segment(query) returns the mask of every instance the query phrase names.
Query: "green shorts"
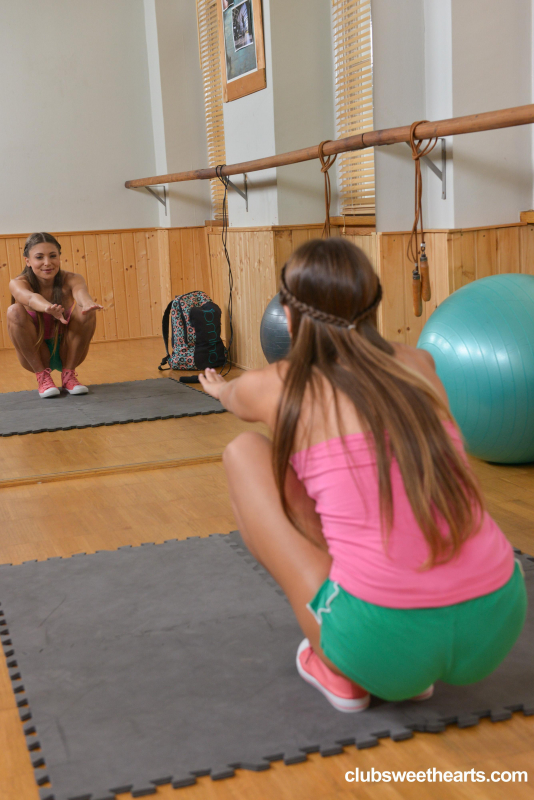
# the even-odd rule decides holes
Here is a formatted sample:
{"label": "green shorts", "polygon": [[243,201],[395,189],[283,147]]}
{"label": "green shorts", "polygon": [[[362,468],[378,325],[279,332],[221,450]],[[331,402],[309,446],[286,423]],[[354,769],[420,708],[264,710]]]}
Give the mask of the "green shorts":
{"label": "green shorts", "polygon": [[308,606],[321,623],[321,646],[326,656],[348,677],[378,697],[391,701],[406,699],[421,693],[437,680],[454,685],[464,685],[478,682],[492,673],[509,652],[520,633],[526,617],[527,596],[520,564],[516,563],[513,575],[505,585],[495,592],[461,603],[445,607],[406,609],[389,608],[368,603],[348,593],[328,578]]}
{"label": "green shorts", "polygon": [[61,338],[58,339],[57,347],[54,353],[54,339],[50,338],[44,340],[50,352],[50,362],[49,366],[51,370],[62,371],[62,362],[60,356],[59,349],[60,351]]}

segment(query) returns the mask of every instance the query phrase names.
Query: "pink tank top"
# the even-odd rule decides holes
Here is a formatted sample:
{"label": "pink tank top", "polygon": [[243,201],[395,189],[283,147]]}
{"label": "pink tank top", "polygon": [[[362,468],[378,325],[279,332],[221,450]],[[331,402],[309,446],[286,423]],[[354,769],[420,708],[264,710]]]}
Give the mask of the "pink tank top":
{"label": "pink tank top", "polygon": [[[44,311],[43,315],[44,339],[51,339],[54,335],[56,321],[54,317]],[[70,321],[70,318],[76,304],[76,300],[71,307],[64,315],[67,325]],[[37,327],[37,312],[25,306],[27,312],[32,318]]]}
{"label": "pink tank top", "polygon": [[[308,495],[316,502],[316,510],[322,519],[323,532],[333,561],[329,578],[351,594],[372,604],[395,608],[429,608],[455,604],[490,593],[502,587],[511,577],[514,566],[513,549],[491,516],[485,513],[480,531],[464,543],[458,556],[445,564],[424,570],[419,569],[428,558],[429,548],[417,524],[407,497],[398,464],[393,460],[391,471],[394,518],[386,552],[382,535],[375,453],[363,433],[345,436],[345,448],[341,437],[322,442],[292,455],[291,462]],[[463,453],[462,441],[454,425],[446,421],[445,426],[458,450]]]}

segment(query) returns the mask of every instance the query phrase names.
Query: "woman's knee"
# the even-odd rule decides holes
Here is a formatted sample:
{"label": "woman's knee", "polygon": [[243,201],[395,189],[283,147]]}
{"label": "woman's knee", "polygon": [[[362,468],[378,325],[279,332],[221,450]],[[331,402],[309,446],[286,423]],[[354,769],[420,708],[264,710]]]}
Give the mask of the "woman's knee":
{"label": "woman's knee", "polygon": [[96,323],[97,319],[95,310],[91,310],[85,314],[79,313],[75,313],[71,319],[79,328],[85,332],[93,332],[96,327]]}
{"label": "woman's knee", "polygon": [[21,325],[22,324],[27,324],[28,321],[31,321],[31,317],[27,312],[24,306],[20,303],[14,303],[7,308],[7,319],[9,324]]}
{"label": "woman's knee", "polygon": [[223,452],[223,463],[227,472],[232,472],[237,469],[242,467],[253,459],[255,464],[263,456],[270,456],[271,448],[271,443],[264,435],[251,431],[247,431],[240,434],[228,444]]}

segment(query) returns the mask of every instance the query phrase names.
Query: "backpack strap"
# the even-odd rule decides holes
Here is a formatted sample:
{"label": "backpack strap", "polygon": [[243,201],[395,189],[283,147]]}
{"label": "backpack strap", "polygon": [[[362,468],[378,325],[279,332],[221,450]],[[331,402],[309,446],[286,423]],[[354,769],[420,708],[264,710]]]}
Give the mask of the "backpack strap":
{"label": "backpack strap", "polygon": [[[165,371],[164,365],[168,364],[170,356],[169,351],[168,343],[169,337],[169,325],[170,313],[173,301],[171,301],[166,308],[163,315],[162,322],[162,334],[164,342],[167,356],[162,359],[161,363],[157,369],[161,371]],[[170,365],[166,369],[171,370]]]}
{"label": "backpack strap", "polygon": [[182,305],[182,296],[178,298],[178,306],[181,317],[184,332],[184,336],[185,344],[189,346],[188,332],[189,314],[187,316],[187,320]]}

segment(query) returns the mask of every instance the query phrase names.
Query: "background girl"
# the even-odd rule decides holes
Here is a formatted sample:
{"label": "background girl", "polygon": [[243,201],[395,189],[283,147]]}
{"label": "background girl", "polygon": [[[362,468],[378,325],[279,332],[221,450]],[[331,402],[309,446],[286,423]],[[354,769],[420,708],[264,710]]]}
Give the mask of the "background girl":
{"label": "background girl", "polygon": [[102,306],[94,302],[81,275],[62,270],[60,261],[61,245],[50,233],[38,232],[28,237],[23,252],[26,263],[24,271],[8,285],[12,294],[12,304],[8,309],[7,317],[8,331],[22,366],[36,375],[40,397],[45,398],[60,395],[59,390],[52,379],[51,370],[62,371],[62,388],[71,394],[85,394],[89,390],[79,382],[75,370],[86,358],[96,325],[96,311],[101,310]]}
{"label": "background girl", "polygon": [[202,387],[242,420],[265,422],[273,432],[273,443],[258,433],[243,433],[226,448],[224,459],[234,513],[246,545],[285,591],[305,636],[297,652],[297,671],[342,712],[366,709],[371,693],[387,700],[430,697],[437,679],[456,685],[475,683],[490,674],[508,653],[524,624],[527,603],[524,582],[510,544],[483,507],[483,500],[464,454],[461,437],[450,414],[446,395],[428,352],[384,340],[376,329],[376,315],[381,296],[380,283],[365,255],[340,237],[306,243],[293,254],[282,273],[280,292],[293,342],[288,359],[226,383],[213,369],[201,376]]}

